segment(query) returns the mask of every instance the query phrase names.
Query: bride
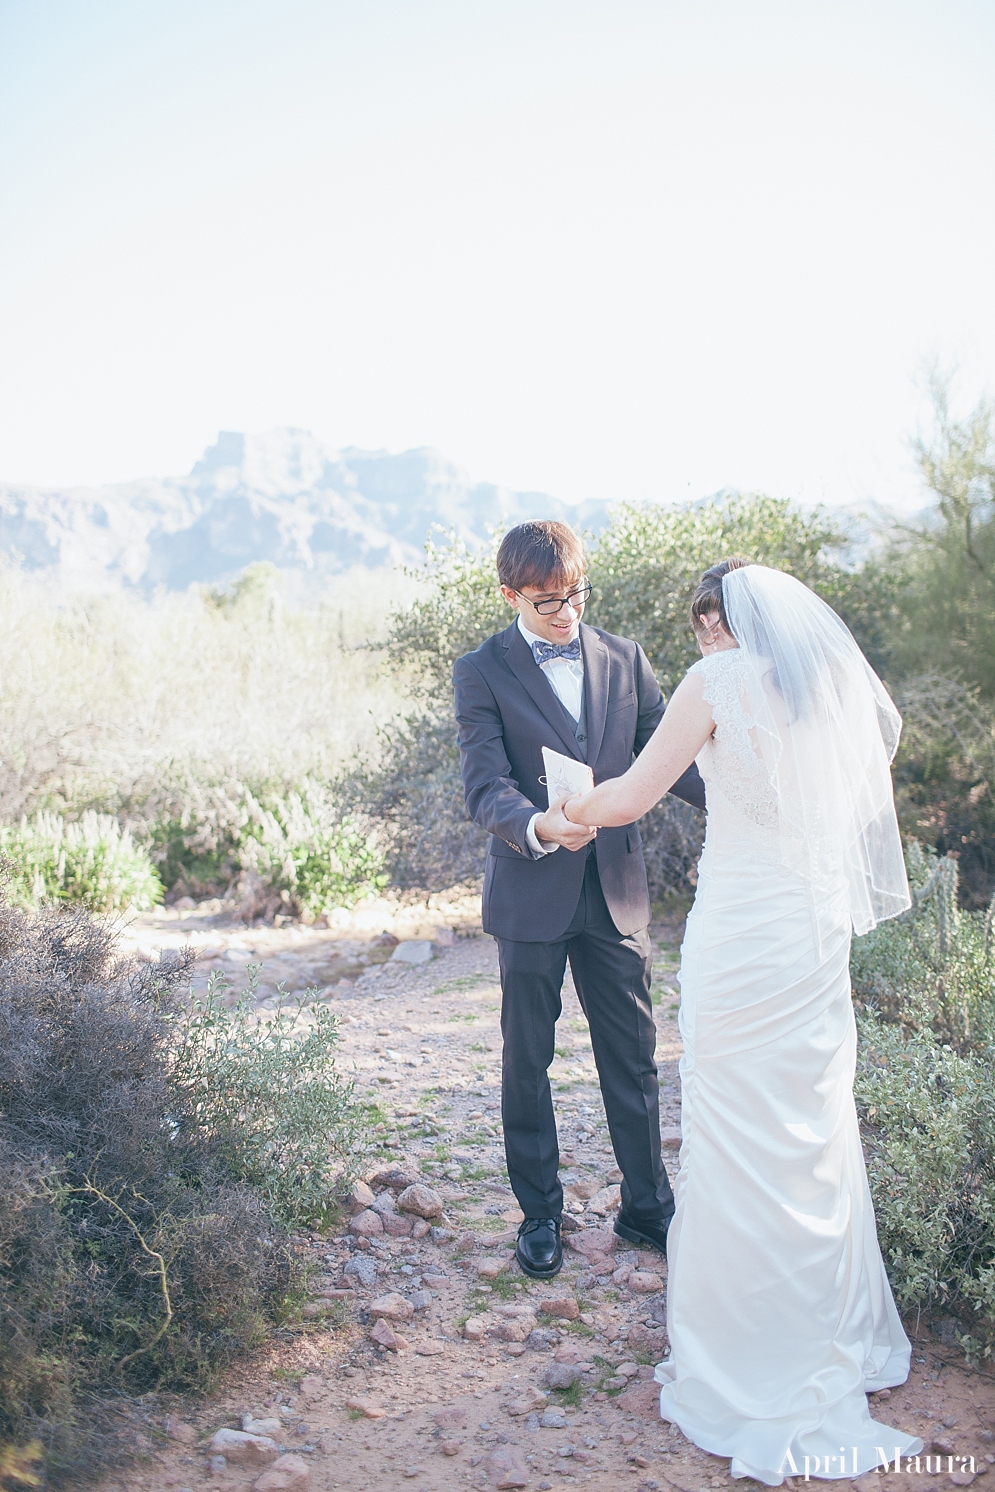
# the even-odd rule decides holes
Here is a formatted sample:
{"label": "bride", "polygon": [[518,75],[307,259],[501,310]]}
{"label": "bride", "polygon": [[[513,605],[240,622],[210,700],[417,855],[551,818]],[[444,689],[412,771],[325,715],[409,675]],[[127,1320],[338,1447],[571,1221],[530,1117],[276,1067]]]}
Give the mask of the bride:
{"label": "bride", "polygon": [[841,619],[813,593],[788,574],[729,559],[707,571],[695,594],[691,617],[703,655],[677,688],[655,734],[627,773],[563,804],[568,819],[592,826],[627,824],[647,811],[695,759],[707,787],[707,834],[682,952],[681,997],[683,1136],[674,1217],[669,1230],[668,1359],[657,1367],[662,1415],[704,1450],[731,1458],[731,1474],[777,1486],[790,1474],[849,1479],[922,1447],[922,1441],[870,1419],[865,1394],[906,1381],[911,1355],[879,1253],[852,1092],[856,1048],[848,969],[850,939],[910,905],[889,772],[902,721]]}

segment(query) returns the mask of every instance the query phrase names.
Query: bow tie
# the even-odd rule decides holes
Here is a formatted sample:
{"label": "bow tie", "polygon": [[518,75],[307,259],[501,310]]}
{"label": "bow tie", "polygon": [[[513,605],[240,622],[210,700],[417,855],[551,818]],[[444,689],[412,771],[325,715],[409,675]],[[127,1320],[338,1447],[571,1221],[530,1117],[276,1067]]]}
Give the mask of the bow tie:
{"label": "bow tie", "polygon": [[558,645],[539,640],[531,643],[532,650],[536,663],[540,665],[557,658],[564,658],[570,660],[578,660],[582,657],[579,637],[564,645]]}

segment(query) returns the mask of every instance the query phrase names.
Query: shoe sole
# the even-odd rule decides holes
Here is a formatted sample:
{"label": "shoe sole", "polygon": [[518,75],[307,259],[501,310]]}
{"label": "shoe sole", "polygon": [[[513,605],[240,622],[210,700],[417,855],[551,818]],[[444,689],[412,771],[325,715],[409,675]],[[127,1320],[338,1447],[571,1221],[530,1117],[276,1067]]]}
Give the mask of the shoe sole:
{"label": "shoe sole", "polygon": [[562,1256],[553,1267],[547,1270],[538,1270],[525,1262],[516,1250],[515,1257],[523,1272],[531,1277],[539,1279],[550,1279],[560,1272],[563,1263]]}
{"label": "shoe sole", "polygon": [[659,1243],[651,1237],[640,1232],[636,1229],[620,1223],[616,1222],[613,1229],[615,1234],[630,1242],[645,1244],[660,1252],[665,1259],[667,1255],[666,1247],[661,1247]]}

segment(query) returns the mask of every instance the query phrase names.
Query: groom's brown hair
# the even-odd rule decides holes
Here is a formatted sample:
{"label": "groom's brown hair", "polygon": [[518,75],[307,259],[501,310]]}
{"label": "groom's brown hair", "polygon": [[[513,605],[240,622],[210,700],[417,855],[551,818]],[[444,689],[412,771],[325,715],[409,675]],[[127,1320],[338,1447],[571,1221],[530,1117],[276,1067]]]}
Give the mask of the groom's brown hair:
{"label": "groom's brown hair", "polygon": [[540,589],[553,589],[581,580],[585,574],[586,562],[582,541],[567,524],[552,520],[534,520],[517,525],[506,533],[499,547],[496,563],[500,583],[516,591],[527,585]]}

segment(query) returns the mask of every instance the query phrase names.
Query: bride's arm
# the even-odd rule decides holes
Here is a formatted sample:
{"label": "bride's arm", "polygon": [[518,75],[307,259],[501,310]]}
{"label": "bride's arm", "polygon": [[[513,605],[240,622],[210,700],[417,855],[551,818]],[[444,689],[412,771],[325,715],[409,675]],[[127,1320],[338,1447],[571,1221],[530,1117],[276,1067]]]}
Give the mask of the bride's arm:
{"label": "bride's arm", "polygon": [[612,826],[632,823],[655,804],[688,768],[712,733],[714,726],[710,705],[703,699],[704,683],[699,673],[687,675],[675,691],[658,727],[632,766],[622,776],[603,782],[588,793],[567,799],[562,806],[564,814],[572,823],[593,826]]}

